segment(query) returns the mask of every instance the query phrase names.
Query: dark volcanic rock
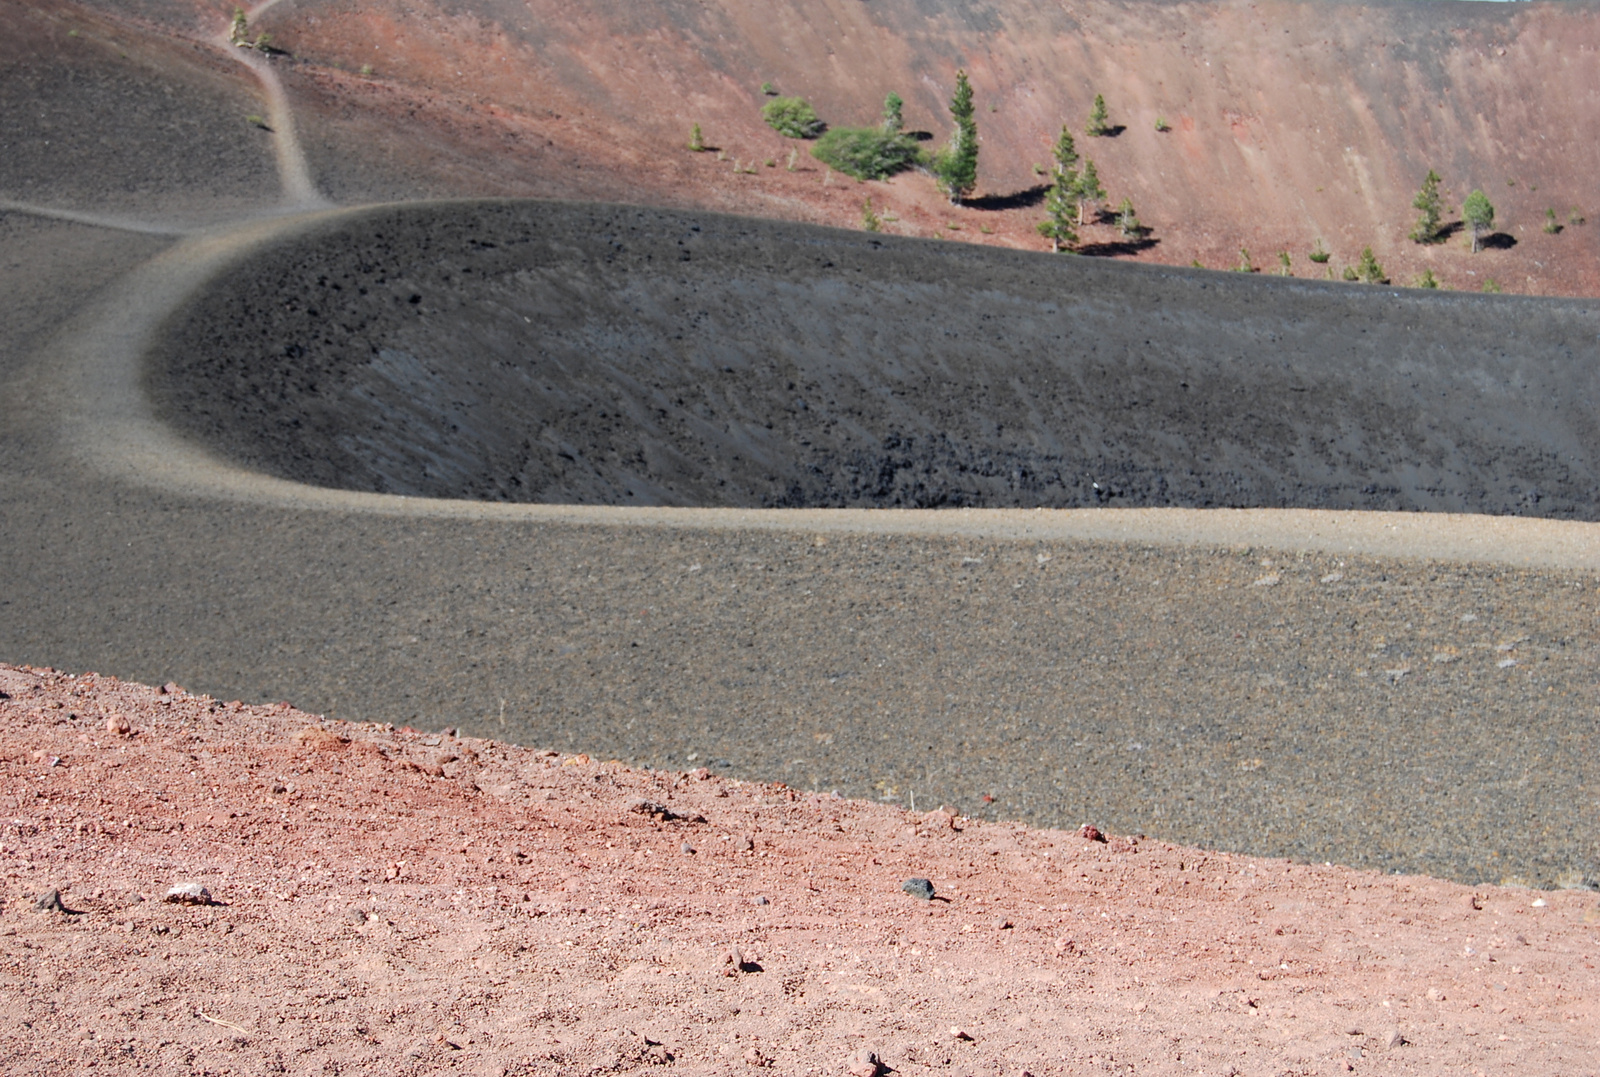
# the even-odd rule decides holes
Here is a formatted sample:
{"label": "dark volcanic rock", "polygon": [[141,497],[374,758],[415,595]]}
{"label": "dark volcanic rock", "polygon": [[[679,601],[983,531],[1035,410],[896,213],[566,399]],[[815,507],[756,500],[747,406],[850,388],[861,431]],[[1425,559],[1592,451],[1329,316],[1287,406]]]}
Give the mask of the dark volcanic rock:
{"label": "dark volcanic rock", "polygon": [[280,247],[237,269],[178,320],[149,382],[166,417],[231,458],[285,477],[341,488],[485,500],[720,506],[1275,506],[1460,511],[1596,518],[1595,316],[1586,302],[1409,291],[1116,264],[681,212],[525,202],[423,205],[375,210]]}

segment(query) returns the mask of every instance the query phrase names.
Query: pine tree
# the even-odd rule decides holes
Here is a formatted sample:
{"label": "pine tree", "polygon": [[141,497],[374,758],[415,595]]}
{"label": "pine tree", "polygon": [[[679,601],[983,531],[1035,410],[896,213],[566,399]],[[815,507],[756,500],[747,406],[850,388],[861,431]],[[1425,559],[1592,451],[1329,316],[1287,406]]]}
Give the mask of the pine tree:
{"label": "pine tree", "polygon": [[703,138],[702,128],[698,122],[692,125],[691,135],[688,143],[688,147],[691,151],[698,152],[704,152],[706,148]]}
{"label": "pine tree", "polygon": [[1076,181],[1073,193],[1078,206],[1078,223],[1081,227],[1085,222],[1085,210],[1088,205],[1102,203],[1106,197],[1106,192],[1100,185],[1095,164],[1092,159],[1084,158],[1083,168]]}
{"label": "pine tree", "polygon": [[949,106],[951,115],[955,122],[955,130],[951,141],[940,153],[934,163],[934,171],[949,196],[951,204],[957,204],[976,188],[978,156],[978,139],[972,90],[968,77],[964,69],[958,69],[956,87]]}
{"label": "pine tree", "polygon": [[1103,95],[1097,93],[1085,128],[1086,133],[1092,137],[1104,136],[1111,130],[1107,123],[1108,111]]}
{"label": "pine tree", "polygon": [[1476,188],[1465,200],[1462,207],[1462,216],[1471,231],[1471,249],[1475,253],[1481,249],[1481,235],[1494,226],[1495,210],[1482,190]]}
{"label": "pine tree", "polygon": [[1422,274],[1418,278],[1415,287],[1423,289],[1438,289],[1440,285],[1431,268],[1426,268]]}
{"label": "pine tree", "polygon": [[1046,199],[1047,218],[1038,224],[1038,232],[1052,241],[1052,251],[1057,252],[1077,242],[1078,237],[1073,225],[1073,216],[1076,210],[1076,189],[1079,177],[1077,170],[1079,159],[1070,129],[1064,125],[1053,151],[1055,163],[1052,173],[1053,181]]}
{"label": "pine tree", "polygon": [[903,100],[898,94],[891,92],[885,98],[882,127],[883,131],[890,134],[899,133],[903,128]]}
{"label": "pine tree", "polygon": [[1055,161],[1054,173],[1058,177],[1066,176],[1075,184],[1080,159],[1075,147],[1075,142],[1069,128],[1064,124],[1052,153]]}
{"label": "pine tree", "polygon": [[1416,225],[1409,237],[1419,243],[1436,243],[1440,238],[1440,219],[1442,207],[1439,191],[1441,179],[1435,171],[1429,169],[1423,184],[1411,205],[1421,212]]}
{"label": "pine tree", "polygon": [[1368,246],[1363,249],[1361,259],[1356,270],[1358,276],[1361,281],[1371,284],[1389,284],[1389,279],[1385,274],[1383,268],[1374,255],[1372,248]]}
{"label": "pine tree", "polygon": [[1143,227],[1136,214],[1130,199],[1126,197],[1121,200],[1118,210],[1118,221],[1120,233],[1124,238],[1136,238],[1143,235]]}

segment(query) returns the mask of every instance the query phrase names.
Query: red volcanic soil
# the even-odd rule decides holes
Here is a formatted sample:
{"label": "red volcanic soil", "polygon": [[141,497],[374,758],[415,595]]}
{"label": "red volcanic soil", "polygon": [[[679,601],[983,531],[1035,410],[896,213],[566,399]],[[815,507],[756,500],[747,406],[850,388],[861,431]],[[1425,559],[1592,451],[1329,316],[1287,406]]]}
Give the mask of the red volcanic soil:
{"label": "red volcanic soil", "polygon": [[[253,707],[97,677],[0,665],[0,786],[6,797],[0,841],[0,1046],[10,1075],[167,1068],[193,1073],[378,1073],[585,1074],[633,1072],[836,1074],[1341,1073],[1594,1073],[1595,895],[1483,887],[1214,853],[1126,836],[1031,830],[686,772],[650,771],[470,738],[331,722],[281,706]],[[913,877],[932,881],[932,901],[903,890]]]}
{"label": "red volcanic soil", "polygon": [[[1041,249],[1038,174],[1063,122],[1080,132],[1094,93],[1106,95],[1118,136],[1077,141],[1097,162],[1112,205],[1129,196],[1155,241],[1141,252],[1119,252],[1116,228],[1092,224],[1082,238],[1090,252],[1231,269],[1245,247],[1261,272],[1276,271],[1278,250],[1289,251],[1296,275],[1319,276],[1355,263],[1369,244],[1396,283],[1407,284],[1428,267],[1450,287],[1475,290],[1492,277],[1508,291],[1592,295],[1600,291],[1597,226],[1575,222],[1600,212],[1591,180],[1600,170],[1600,25],[1594,4],[1286,3],[1161,4],[1124,2],[971,4],[794,0],[756,6],[728,0],[692,4],[658,0],[415,2],[285,0],[260,21],[289,53],[284,73],[302,108],[312,155],[336,196],[466,193],[607,197],[855,226],[867,196],[896,232]],[[886,92],[904,96],[908,126],[947,137],[946,101],[958,65],[972,72],[983,144],[978,201],[951,208],[924,174],[863,185],[828,172],[760,122],[761,83],[809,98],[833,125],[874,123]],[[1412,198],[1429,167],[1440,172],[1452,211],[1472,188],[1484,188],[1498,210],[1494,248],[1473,256],[1459,233],[1438,246],[1411,243]],[[720,153],[691,154],[684,145],[696,121]],[[1318,239],[1334,254],[1326,268],[1305,257]],[[1547,208],[1557,212],[1560,234],[1542,231]]]}

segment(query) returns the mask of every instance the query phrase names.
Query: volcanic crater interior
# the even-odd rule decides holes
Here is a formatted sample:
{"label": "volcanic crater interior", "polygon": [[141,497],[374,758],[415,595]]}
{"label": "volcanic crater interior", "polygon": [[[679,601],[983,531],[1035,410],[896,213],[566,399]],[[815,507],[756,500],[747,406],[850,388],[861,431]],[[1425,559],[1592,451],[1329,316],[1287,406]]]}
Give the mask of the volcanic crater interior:
{"label": "volcanic crater interior", "polygon": [[226,459],[282,477],[328,487],[459,499],[620,505],[941,507],[1252,506],[1484,512],[1597,519],[1597,313],[1592,302],[1462,295],[1132,265],[680,211],[519,201],[388,206],[341,215],[256,252],[224,273],[176,319],[152,355],[145,382],[160,416]]}

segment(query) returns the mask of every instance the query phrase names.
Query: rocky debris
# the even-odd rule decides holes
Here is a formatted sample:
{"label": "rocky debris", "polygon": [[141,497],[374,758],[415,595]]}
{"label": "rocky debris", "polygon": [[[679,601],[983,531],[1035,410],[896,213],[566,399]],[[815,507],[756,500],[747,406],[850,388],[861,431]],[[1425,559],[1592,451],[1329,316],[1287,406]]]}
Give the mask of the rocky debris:
{"label": "rocky debris", "polygon": [[663,804],[643,798],[637,798],[630,801],[627,806],[627,810],[631,812],[650,816],[655,819],[663,822],[670,821],[680,818],[677,814]]}
{"label": "rocky debris", "polygon": [[760,1050],[753,1046],[746,1049],[744,1053],[743,1058],[746,1064],[756,1067],[765,1067],[771,1065],[771,1060]]}
{"label": "rocky debris", "polygon": [[958,1042],[973,1042],[974,1037],[964,1029],[958,1026],[951,1026],[949,1030],[949,1035],[952,1040]]}
{"label": "rocky debris", "polygon": [[69,909],[63,902],[59,890],[52,888],[39,895],[34,902],[35,911],[46,912],[54,912],[69,915],[77,915],[76,910]]}
{"label": "rocky debris", "polygon": [[1390,1031],[1383,1041],[1384,1048],[1387,1050],[1393,1050],[1399,1047],[1406,1045],[1408,1042],[1398,1028]]}
{"label": "rocky debris", "polygon": [[696,853],[696,849],[687,841],[683,841],[680,846],[680,852],[685,855],[693,855]]}
{"label": "rocky debris", "polygon": [[1080,837],[1092,842],[1097,842],[1104,843],[1108,841],[1107,837],[1097,828],[1090,824],[1084,824],[1078,832]]}
{"label": "rocky debris", "polygon": [[308,725],[295,732],[293,739],[296,743],[314,751],[329,751],[342,749],[349,744],[349,739],[338,735],[319,725]]}
{"label": "rocky debris", "polygon": [[191,906],[203,906],[215,904],[212,894],[205,886],[193,882],[174,885],[165,894],[162,900],[167,903]]}
{"label": "rocky debris", "polygon": [[903,891],[920,900],[929,901],[935,897],[935,887],[928,878],[913,877],[905,880],[900,887]]}
{"label": "rocky debris", "polygon": [[851,1077],[877,1077],[881,1070],[881,1063],[878,1055],[870,1049],[862,1048],[852,1054],[847,1064],[847,1070]]}
{"label": "rocky debris", "polygon": [[119,736],[128,736],[132,730],[131,723],[124,717],[114,715],[106,719],[104,728],[108,733]]}
{"label": "rocky debris", "polygon": [[754,850],[754,843],[751,837],[747,836],[740,836],[733,841],[732,846],[734,852],[749,852]]}

